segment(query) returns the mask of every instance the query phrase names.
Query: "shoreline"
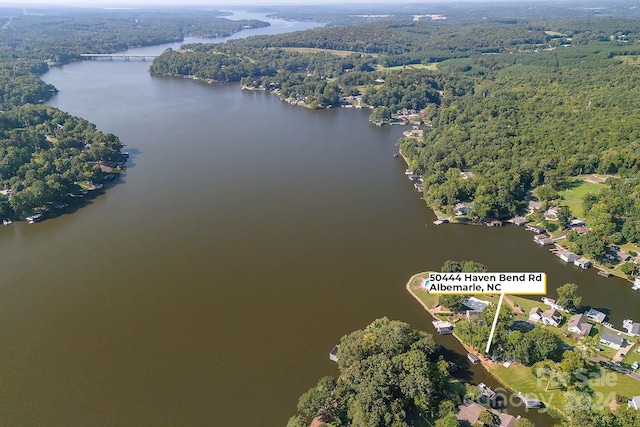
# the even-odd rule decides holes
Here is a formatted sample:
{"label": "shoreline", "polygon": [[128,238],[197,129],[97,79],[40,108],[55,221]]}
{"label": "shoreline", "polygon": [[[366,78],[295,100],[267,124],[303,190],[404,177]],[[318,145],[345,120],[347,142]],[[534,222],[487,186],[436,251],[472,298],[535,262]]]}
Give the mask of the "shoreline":
{"label": "shoreline", "polygon": [[[507,390],[516,395],[522,394],[522,391],[515,388],[512,385],[505,382],[498,376],[494,374],[492,370],[498,366],[483,354],[482,353],[478,353],[465,343],[454,333],[450,334],[455,338],[468,353],[476,355],[481,360],[480,364],[491,377],[498,383]],[[417,273],[410,277],[405,287],[408,292],[431,316],[435,320],[441,320],[436,316],[434,311],[427,306],[413,290],[412,286],[416,279],[420,278],[429,273],[428,271]],[[553,405],[547,404],[545,401],[545,409],[551,410],[546,413],[553,418],[558,415],[564,416],[560,409]]]}
{"label": "shoreline", "polygon": [[[559,401],[554,395],[558,392],[563,393],[566,391],[555,388],[547,390],[521,390],[516,386],[526,379],[522,377],[524,370],[529,371],[530,367],[513,361],[508,367],[494,362],[481,352],[478,352],[460,339],[454,332],[451,333],[455,338],[468,353],[476,355],[480,360],[480,364],[493,379],[512,394],[516,395],[533,396],[544,403],[549,416],[555,417],[566,417],[562,407],[557,406]],[[405,287],[410,294],[428,313],[434,321],[439,319],[436,314],[442,311],[436,310],[438,300],[431,308],[416,291],[421,290],[421,284],[423,279],[428,276],[430,271],[424,271],[415,274],[410,277]],[[506,380],[504,369],[516,370],[511,375],[516,382],[514,383]],[[610,392],[615,392],[615,390],[605,389],[606,390],[598,389],[597,393]],[[638,377],[632,377],[631,382],[638,381]],[[585,362],[594,362],[594,359],[585,359]],[[430,295],[426,290],[424,295]],[[632,347],[629,351],[633,350],[633,343]]]}

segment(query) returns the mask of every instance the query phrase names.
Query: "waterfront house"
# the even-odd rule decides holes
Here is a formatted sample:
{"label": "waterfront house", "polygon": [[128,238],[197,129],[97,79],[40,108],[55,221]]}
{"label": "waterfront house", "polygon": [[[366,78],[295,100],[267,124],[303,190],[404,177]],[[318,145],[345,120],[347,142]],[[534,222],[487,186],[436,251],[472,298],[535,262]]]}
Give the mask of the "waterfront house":
{"label": "waterfront house", "polygon": [[550,325],[555,327],[559,327],[562,322],[563,316],[555,309],[552,308],[547,310],[542,313],[541,320],[543,324]]}
{"label": "waterfront house", "polygon": [[532,307],[529,313],[529,319],[530,321],[535,323],[539,322],[542,318],[543,311],[538,307]]}
{"label": "waterfront house", "polygon": [[[479,418],[481,413],[488,410],[483,406],[475,402],[467,400],[463,404],[459,405],[456,413],[456,417],[460,426],[463,427],[467,427],[479,425]],[[498,413],[498,422],[494,425],[497,427],[515,427],[516,423],[516,418],[510,414],[504,413]]]}
{"label": "waterfront house", "polygon": [[603,313],[593,308],[590,308],[585,314],[586,317],[591,320],[597,323],[601,323],[606,319],[606,315]]}
{"label": "waterfront house", "polygon": [[640,336],[640,323],[636,322],[633,322],[633,321],[629,319],[625,319],[623,322],[623,328],[626,329],[628,334],[634,336]]}
{"label": "waterfront house", "polygon": [[576,334],[581,337],[588,336],[592,328],[592,326],[588,321],[587,317],[583,314],[576,314],[571,317],[568,322],[568,331]]}
{"label": "waterfront house", "polygon": [[640,410],[640,396],[635,396],[630,400],[628,402],[628,406],[633,409],[638,410]]}
{"label": "waterfront house", "polygon": [[502,226],[503,224],[500,220],[496,219],[491,219],[487,224],[488,226],[497,227]]}
{"label": "waterfront house", "polygon": [[600,344],[619,350],[622,346],[624,341],[623,337],[612,332],[613,331],[606,330],[602,332],[600,339]]}
{"label": "waterfront house", "polygon": [[482,312],[490,303],[471,296],[464,301],[463,304],[464,305],[470,309],[473,310]]}
{"label": "waterfront house", "polygon": [[574,265],[575,265],[583,269],[587,269],[591,267],[592,265],[592,261],[586,258],[582,257],[581,257],[573,261]]}
{"label": "waterfront house", "polygon": [[626,261],[630,260],[631,256],[627,253],[622,250],[617,246],[612,246],[610,249],[610,253],[615,257],[621,260],[622,261]]}

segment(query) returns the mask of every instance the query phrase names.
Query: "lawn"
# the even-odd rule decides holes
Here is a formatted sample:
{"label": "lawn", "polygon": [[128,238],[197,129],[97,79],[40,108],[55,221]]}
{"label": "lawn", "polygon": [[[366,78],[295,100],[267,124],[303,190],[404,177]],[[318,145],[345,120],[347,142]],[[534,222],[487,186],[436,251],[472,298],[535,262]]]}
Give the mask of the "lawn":
{"label": "lawn", "polygon": [[419,273],[411,277],[406,287],[413,296],[421,301],[426,307],[430,308],[434,306],[438,301],[438,294],[431,294],[425,291],[421,285],[425,277],[428,277],[428,271],[423,273]]}
{"label": "lawn", "polygon": [[[321,53],[319,52],[329,53],[336,56],[342,57],[346,57],[353,54],[358,52],[343,50],[322,49],[320,48],[308,48],[288,47],[284,47],[283,50],[293,51],[301,53]],[[376,54],[371,56],[377,56]]]}
{"label": "lawn", "polygon": [[631,366],[634,362],[638,362],[640,365],[640,352],[637,350],[640,350],[640,345],[636,344],[627,354],[625,358],[623,359],[622,364],[625,365]]}
{"label": "lawn", "polygon": [[[546,406],[562,413],[562,396],[565,392],[554,382],[549,383],[549,388],[546,392],[547,380],[543,379],[539,380],[532,375],[530,367],[518,364],[513,364],[507,368],[500,366],[491,369],[491,373],[504,385],[513,390],[538,399],[544,402]],[[582,377],[588,380],[589,387],[593,390],[596,403],[604,408],[614,399],[616,394],[629,397],[640,394],[640,382],[630,377],[608,369],[601,368],[595,369],[595,365],[591,365],[592,370]]]}
{"label": "lawn", "polygon": [[384,70],[392,70],[390,71],[409,69],[420,69],[437,70],[437,64],[433,63],[431,64],[412,64],[402,65],[390,67],[384,67],[379,65],[377,69]]}
{"label": "lawn", "polygon": [[582,179],[578,178],[570,181],[569,182],[566,189],[559,191],[559,193],[563,200],[563,204],[569,206],[574,216],[579,217],[584,217],[585,213],[582,205],[582,201],[586,193],[598,193],[603,188],[603,184],[587,182]]}

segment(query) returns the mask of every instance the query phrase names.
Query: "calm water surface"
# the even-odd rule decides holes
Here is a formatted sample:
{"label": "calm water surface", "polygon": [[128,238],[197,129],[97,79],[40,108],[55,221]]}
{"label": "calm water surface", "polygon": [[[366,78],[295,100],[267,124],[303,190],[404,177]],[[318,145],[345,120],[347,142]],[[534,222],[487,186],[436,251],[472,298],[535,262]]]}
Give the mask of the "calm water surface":
{"label": "calm water surface", "polygon": [[[433,226],[434,219],[403,174],[405,166],[392,156],[403,127],[379,128],[367,123],[368,111],[346,110],[311,111],[290,106],[267,93],[241,91],[237,84],[205,85],[191,80],[150,77],[147,61],[85,61],[50,70],[43,78],[61,91],[49,104],[96,123],[100,130],[117,134],[132,155],[125,175],[102,195],[60,217],[34,225],[19,223],[0,229],[0,367],[0,425],[145,425],[282,426],[296,411],[297,398],[322,376],[337,373],[327,354],[341,336],[382,316],[405,321],[415,327],[433,332],[429,319],[403,287],[414,272],[437,268],[447,259],[474,259],[497,271],[547,271],[552,289],[566,282],[578,283],[586,305],[614,308],[610,318],[616,324],[637,313],[640,294],[631,292],[630,283],[565,266],[548,251],[533,244],[529,233],[516,227]],[[469,372],[474,381],[495,384],[480,367]],[[448,347],[462,353],[461,347],[450,337],[436,337]],[[527,414],[542,425],[551,425],[549,417]],[[167,45],[143,50],[162,51]]]}

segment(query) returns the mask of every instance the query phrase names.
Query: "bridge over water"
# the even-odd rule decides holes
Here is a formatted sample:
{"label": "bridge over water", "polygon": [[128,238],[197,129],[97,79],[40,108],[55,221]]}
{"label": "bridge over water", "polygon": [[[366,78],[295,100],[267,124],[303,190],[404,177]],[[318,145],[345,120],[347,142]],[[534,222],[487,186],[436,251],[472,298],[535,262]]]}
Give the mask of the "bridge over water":
{"label": "bridge over water", "polygon": [[148,58],[152,59],[160,55],[157,54],[131,54],[125,53],[107,54],[89,53],[87,54],[80,54],[81,58],[86,59],[90,59],[95,60],[105,58],[103,59],[113,60],[114,58],[123,59],[128,62],[131,58],[145,60]]}

